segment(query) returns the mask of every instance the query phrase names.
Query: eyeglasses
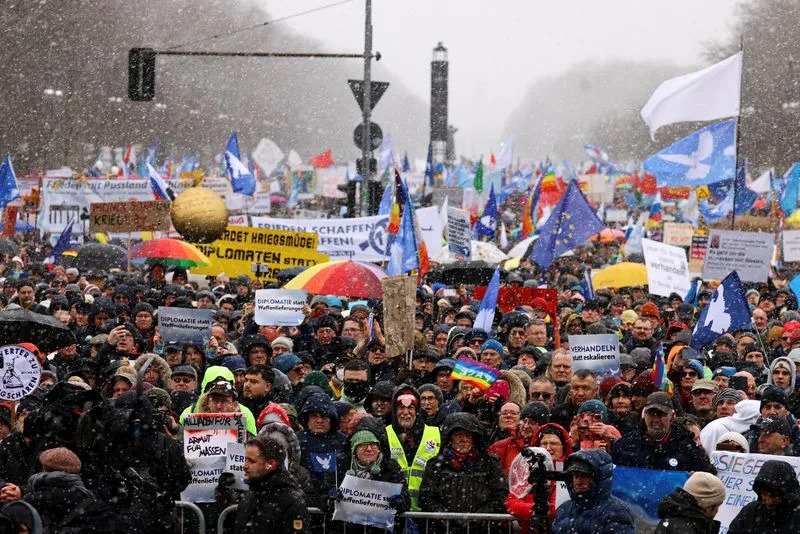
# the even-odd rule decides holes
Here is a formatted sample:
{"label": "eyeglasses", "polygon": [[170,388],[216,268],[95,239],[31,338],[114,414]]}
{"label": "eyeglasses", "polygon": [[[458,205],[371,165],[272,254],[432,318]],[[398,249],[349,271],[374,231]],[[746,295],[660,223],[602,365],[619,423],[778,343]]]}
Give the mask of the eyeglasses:
{"label": "eyeglasses", "polygon": [[188,384],[194,381],[196,379],[189,377],[177,376],[179,377],[173,377],[173,382],[180,383]]}
{"label": "eyeglasses", "polygon": [[535,391],[530,393],[530,397],[534,399],[538,399],[540,398],[546,400],[548,400],[552,398],[553,394],[548,392],[541,392]]}
{"label": "eyeglasses", "polygon": [[427,403],[434,402],[437,400],[436,397],[432,397],[424,396],[420,398],[421,403]]}
{"label": "eyeglasses", "polygon": [[696,377],[699,375],[694,371],[684,371],[683,374],[684,377]]}

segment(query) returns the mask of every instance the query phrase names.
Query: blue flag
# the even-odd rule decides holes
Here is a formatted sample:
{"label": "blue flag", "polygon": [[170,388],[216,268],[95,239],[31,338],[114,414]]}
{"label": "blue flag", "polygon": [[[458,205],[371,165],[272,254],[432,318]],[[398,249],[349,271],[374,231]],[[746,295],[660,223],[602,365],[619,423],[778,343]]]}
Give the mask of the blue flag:
{"label": "blue flag", "polygon": [[[395,200],[399,202],[404,202],[399,230],[396,236],[389,234],[387,241],[387,248],[388,262],[386,270],[387,274],[391,276],[399,275],[419,268],[419,256],[413,218],[413,210],[407,189],[404,185],[399,190],[404,198]],[[396,180],[401,184],[399,177],[396,171]]]}
{"label": "blue flag", "polygon": [[735,174],[736,152],[735,142],[736,119],[729,119],[705,127],[687,136],[645,160],[644,168],[656,177],[657,187],[693,187],[733,179]]}
{"label": "blue flag", "polygon": [[693,332],[689,345],[695,349],[699,350],[725,333],[730,332],[751,324],[751,316],[745,293],[740,280],[736,271],[733,271],[723,279],[711,298],[702,311]]}
{"label": "blue flag", "polygon": [[251,196],[254,194],[256,185],[253,173],[242,163],[239,150],[237,133],[235,131],[231,136],[228,142],[225,153],[225,158],[227,173],[231,183],[233,192]]}
{"label": "blue flag", "polygon": [[329,452],[310,452],[309,455],[311,461],[312,471],[317,473],[324,472],[326,473],[335,472],[337,467],[336,462],[336,453],[333,451]]}
{"label": "blue flag", "polygon": [[403,158],[402,163],[402,173],[406,173],[411,171],[411,169],[407,153],[407,151],[406,151]]}
{"label": "blue flag", "polygon": [[1,166],[0,167],[0,206],[4,207],[5,205],[20,197],[16,177],[9,154],[5,155]]}
{"label": "blue flag", "polygon": [[734,181],[734,211],[735,215],[742,215],[750,211],[758,198],[758,194],[748,188],[746,184],[747,166],[746,160],[741,164],[737,170],[736,178]]}
{"label": "blue flag", "polygon": [[702,283],[702,279],[697,278],[690,284],[690,289],[684,299],[684,302],[690,304],[695,308],[698,306],[699,294],[699,290]]}
{"label": "blue flag", "polygon": [[800,190],[800,166],[797,161],[787,172],[784,178],[784,182],[782,195],[780,199],[780,206],[782,211],[789,217],[797,209],[798,197]]}
{"label": "blue flag", "polygon": [[800,301],[800,273],[790,281],[788,285],[791,290],[794,294],[799,303]]}
{"label": "blue flag", "polygon": [[583,294],[586,300],[595,300],[595,294],[593,289],[593,285],[591,277],[591,268],[585,269],[583,277],[581,281],[581,285],[583,290]]}
{"label": "blue flag", "polygon": [[426,166],[424,178],[430,186],[434,184],[433,166],[432,155],[432,143],[429,142],[429,144],[426,162]]}
{"label": "blue flag", "polygon": [[703,216],[706,224],[712,224],[720,220],[724,219],[733,208],[733,203],[734,195],[728,194],[721,202],[715,205],[710,203],[705,199],[698,203],[698,209]]}
{"label": "blue flag", "polygon": [[500,271],[498,266],[495,271],[488,285],[480,305],[478,313],[474,322],[473,328],[478,329],[482,329],[486,332],[491,332],[494,318],[500,283]]}
{"label": "blue flag", "polygon": [[548,268],[559,255],[584,243],[592,236],[603,230],[605,226],[583,195],[576,181],[570,181],[567,189],[545,224],[539,229],[541,237],[536,241],[532,254],[532,259],[544,270]]}
{"label": "blue flag", "polygon": [[493,185],[492,183],[489,196],[481,218],[475,223],[473,231],[476,239],[483,237],[487,237],[491,242],[495,239],[497,222],[499,217],[499,213]]}
{"label": "blue flag", "polygon": [[46,265],[54,263],[63,253],[69,249],[71,243],[72,233],[74,222],[74,218],[69,222],[67,227],[63,230],[50,253],[45,259],[43,263]]}
{"label": "blue flag", "polygon": [[377,215],[389,215],[391,210],[392,202],[392,187],[390,183],[385,189],[378,209]]}

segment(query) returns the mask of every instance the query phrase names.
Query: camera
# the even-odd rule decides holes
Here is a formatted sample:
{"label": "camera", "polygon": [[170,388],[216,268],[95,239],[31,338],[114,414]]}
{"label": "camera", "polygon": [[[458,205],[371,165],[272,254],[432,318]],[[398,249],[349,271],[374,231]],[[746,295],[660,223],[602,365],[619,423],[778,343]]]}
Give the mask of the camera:
{"label": "camera", "polygon": [[567,473],[547,469],[546,462],[548,457],[530,448],[522,449],[520,454],[528,461],[529,469],[528,481],[532,486],[530,491],[533,495],[534,504],[531,511],[530,532],[540,534],[551,533],[549,511],[549,505],[551,490],[550,486],[552,481],[566,481],[571,478]]}

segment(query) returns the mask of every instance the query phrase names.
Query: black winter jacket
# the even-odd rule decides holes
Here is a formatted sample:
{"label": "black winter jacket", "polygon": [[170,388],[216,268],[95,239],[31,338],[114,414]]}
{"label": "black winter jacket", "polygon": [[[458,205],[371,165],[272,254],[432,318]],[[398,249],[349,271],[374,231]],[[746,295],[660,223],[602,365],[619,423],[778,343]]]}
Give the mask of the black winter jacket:
{"label": "black winter jacket", "polygon": [[646,437],[644,423],[638,429],[613,442],[611,453],[615,465],[661,470],[671,470],[715,472],[703,450],[694,443],[693,436],[681,426],[674,423],[671,426],[671,434],[665,443],[656,443]]}
{"label": "black winter jacket", "polygon": [[659,504],[658,513],[660,521],[653,534],[718,534],[721,523],[705,516],[693,496],[681,488],[663,498]]}
{"label": "black winter jacket", "polygon": [[43,473],[38,473],[30,477],[24,499],[38,510],[47,532],[58,532],[58,528],[75,508],[87,500],[94,500],[94,496],[85,486],[80,476],[59,471]]}
{"label": "black winter jacket", "polygon": [[773,508],[766,508],[760,498],[747,504],[732,521],[728,530],[728,534],[788,534],[800,531],[800,487],[793,468],[789,463],[777,460],[768,460],[762,466],[753,484],[753,491],[758,494],[765,489],[770,489],[784,498],[784,503],[780,506]]}
{"label": "black winter jacket", "polygon": [[290,474],[281,468],[266,475],[249,481],[249,490],[236,512],[235,531],[239,534],[259,534],[263,533],[278,534],[310,533],[307,507],[303,494]]}

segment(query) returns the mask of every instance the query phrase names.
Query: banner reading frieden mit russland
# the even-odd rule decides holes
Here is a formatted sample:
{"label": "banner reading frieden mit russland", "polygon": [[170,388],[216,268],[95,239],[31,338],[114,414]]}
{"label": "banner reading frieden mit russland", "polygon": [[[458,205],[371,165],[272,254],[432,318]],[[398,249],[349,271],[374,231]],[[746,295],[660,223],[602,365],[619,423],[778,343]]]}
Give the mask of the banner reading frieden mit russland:
{"label": "banner reading frieden mit russland", "polygon": [[386,230],[388,223],[388,215],[344,219],[294,219],[259,217],[255,216],[251,217],[252,225],[257,228],[303,231],[319,234],[317,252],[330,256],[331,260],[350,259],[356,261],[386,261]]}

